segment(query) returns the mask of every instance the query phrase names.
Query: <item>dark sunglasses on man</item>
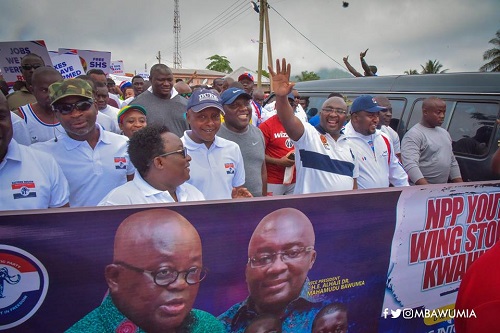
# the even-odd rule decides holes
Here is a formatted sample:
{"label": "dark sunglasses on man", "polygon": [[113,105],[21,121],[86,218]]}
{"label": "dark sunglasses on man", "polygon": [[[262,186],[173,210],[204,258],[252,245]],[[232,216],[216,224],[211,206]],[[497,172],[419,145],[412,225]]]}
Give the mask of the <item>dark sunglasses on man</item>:
{"label": "dark sunglasses on man", "polygon": [[62,115],[66,115],[70,114],[73,110],[74,109],[76,109],[80,111],[86,111],[90,109],[93,104],[94,103],[92,99],[86,99],[73,103],[57,103],[52,106],[53,110],[62,114]]}
{"label": "dark sunglasses on man", "polygon": [[25,65],[20,66],[25,70],[29,70],[33,69],[35,70],[40,67],[42,67],[42,65],[38,64],[31,65],[27,64]]}

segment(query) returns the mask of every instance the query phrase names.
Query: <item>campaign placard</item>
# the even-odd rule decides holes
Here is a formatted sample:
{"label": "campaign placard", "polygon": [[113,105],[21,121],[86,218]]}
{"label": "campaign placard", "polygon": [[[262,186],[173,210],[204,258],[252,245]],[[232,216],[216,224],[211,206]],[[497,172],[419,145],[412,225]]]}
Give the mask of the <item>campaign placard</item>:
{"label": "campaign placard", "polygon": [[8,84],[11,85],[18,80],[24,80],[21,70],[21,59],[25,56],[31,53],[39,55],[44,61],[46,66],[52,66],[52,63],[44,41],[42,40],[35,41],[22,41],[0,42],[0,63],[1,73]]}
{"label": "campaign placard", "polygon": [[103,51],[85,50],[75,49],[59,48],[58,50],[59,54],[63,54],[67,53],[71,54],[75,54],[79,56],[84,70],[86,72],[92,69],[99,69],[103,70],[105,74],[109,74],[111,70],[110,68],[111,64],[111,52]]}
{"label": "campaign placard", "polygon": [[116,75],[123,75],[125,74],[123,60],[113,60],[115,61],[111,61],[110,70],[111,70],[110,73]]}
{"label": "campaign placard", "polygon": [[74,54],[59,54],[55,52],[50,52],[50,55],[54,68],[60,72],[64,79],[74,78],[80,75],[85,74],[85,72],[81,63],[79,56]]}

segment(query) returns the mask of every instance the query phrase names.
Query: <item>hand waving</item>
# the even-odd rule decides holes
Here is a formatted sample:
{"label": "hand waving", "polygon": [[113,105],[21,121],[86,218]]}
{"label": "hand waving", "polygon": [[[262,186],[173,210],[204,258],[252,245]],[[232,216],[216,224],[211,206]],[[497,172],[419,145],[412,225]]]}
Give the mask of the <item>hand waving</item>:
{"label": "hand waving", "polygon": [[366,51],[360,53],[360,57],[361,59],[365,57],[368,50],[367,48]]}
{"label": "hand waving", "polygon": [[279,59],[276,59],[276,72],[273,71],[271,67],[267,67],[271,76],[272,84],[274,91],[277,96],[287,96],[292,90],[295,83],[289,81],[291,69],[291,65],[286,63],[286,59],[283,57],[281,67]]}

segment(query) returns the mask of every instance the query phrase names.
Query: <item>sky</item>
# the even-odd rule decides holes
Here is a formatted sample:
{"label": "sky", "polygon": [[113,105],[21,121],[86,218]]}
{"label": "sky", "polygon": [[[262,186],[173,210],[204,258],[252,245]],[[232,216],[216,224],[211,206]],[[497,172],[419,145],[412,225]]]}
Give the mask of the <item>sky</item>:
{"label": "sky", "polygon": [[[343,68],[343,57],[349,55],[349,61],[360,72],[359,52],[369,49],[365,61],[377,66],[379,75],[396,75],[410,69],[421,70],[421,65],[430,60],[438,60],[448,72],[477,71],[485,62],[482,58],[483,52],[494,46],[488,42],[500,27],[500,0],[352,0],[346,9],[340,0],[268,0],[272,53],[274,58],[286,58],[292,65],[292,74],[299,74],[303,71],[316,71],[322,68]],[[113,0],[102,1],[92,0],[79,1],[57,0],[2,0],[0,4],[0,41],[43,40],[51,52],[61,47],[112,52],[112,60],[123,60],[126,72],[144,72],[157,62],[156,56],[161,53],[162,62],[172,67],[175,41],[173,32],[174,0],[121,1]],[[248,0],[179,0],[181,32],[180,36],[182,68],[203,69],[211,62],[207,58],[216,54],[227,57],[233,70],[243,66],[256,71],[258,62],[259,17]],[[268,65],[265,44],[263,66]]]}

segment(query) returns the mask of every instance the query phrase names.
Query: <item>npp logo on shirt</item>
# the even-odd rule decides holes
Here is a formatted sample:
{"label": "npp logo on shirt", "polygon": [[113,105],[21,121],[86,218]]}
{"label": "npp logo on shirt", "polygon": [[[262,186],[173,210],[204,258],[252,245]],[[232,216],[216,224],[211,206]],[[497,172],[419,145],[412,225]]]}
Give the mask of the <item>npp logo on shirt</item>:
{"label": "npp logo on shirt", "polygon": [[227,174],[234,174],[235,172],[235,168],[234,163],[225,163],[224,166],[225,164],[225,169]]}
{"label": "npp logo on shirt", "polygon": [[15,181],[11,183],[11,188],[13,192],[13,198],[16,199],[21,199],[25,198],[36,197],[36,190],[35,192],[36,187],[34,181]]}
{"label": "npp logo on shirt", "polygon": [[127,163],[127,161],[125,157],[114,157],[115,169],[126,169]]}

